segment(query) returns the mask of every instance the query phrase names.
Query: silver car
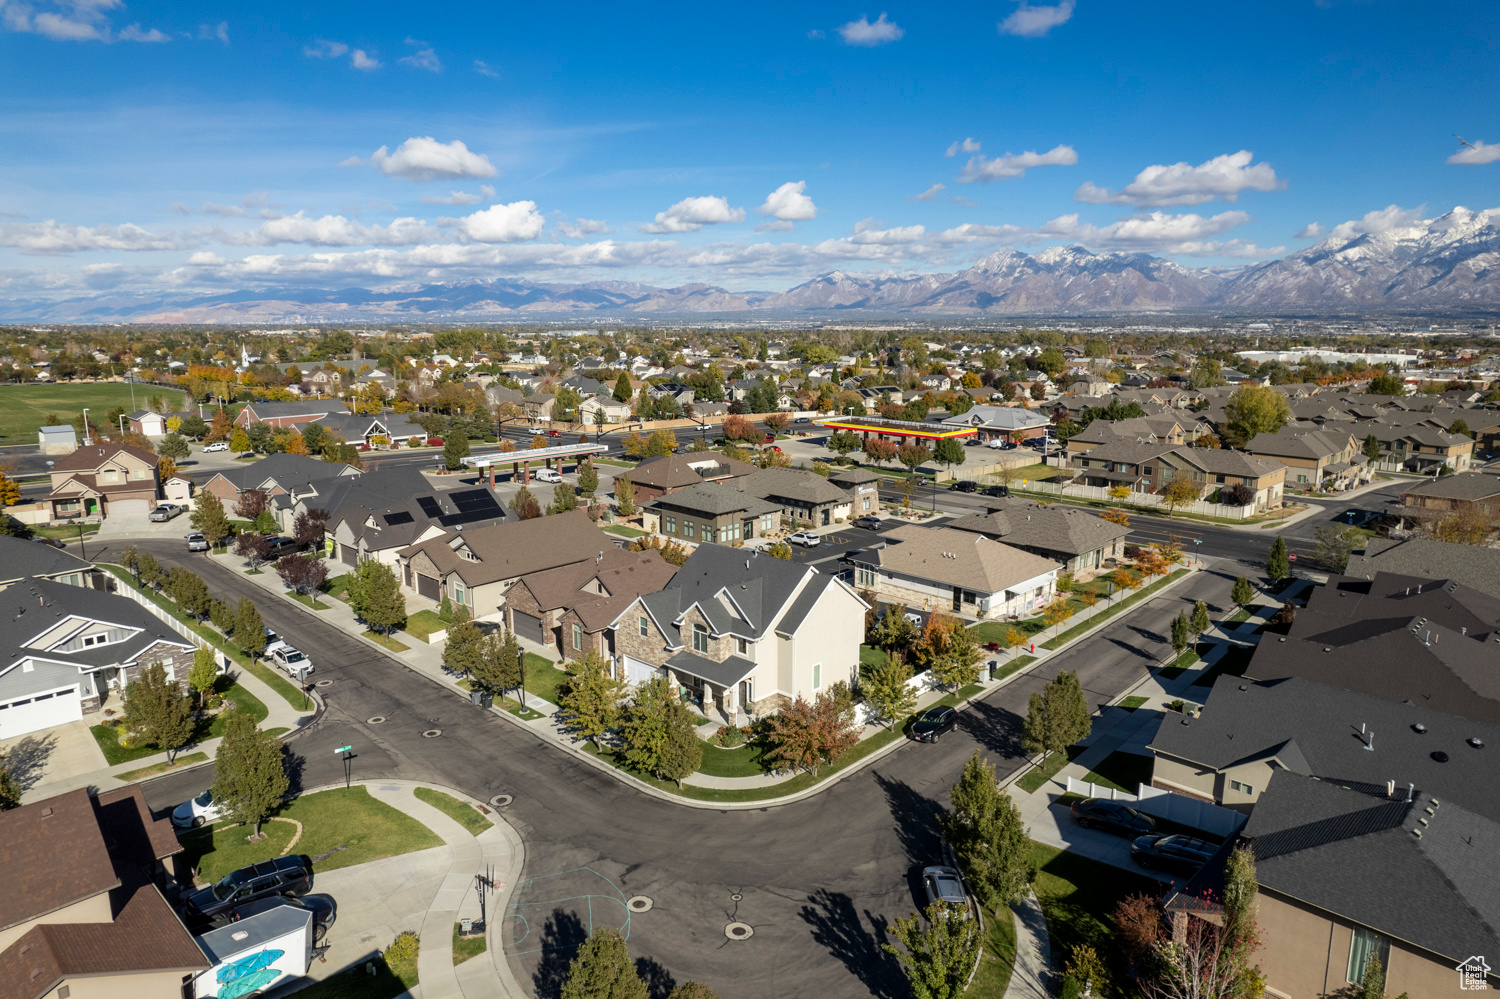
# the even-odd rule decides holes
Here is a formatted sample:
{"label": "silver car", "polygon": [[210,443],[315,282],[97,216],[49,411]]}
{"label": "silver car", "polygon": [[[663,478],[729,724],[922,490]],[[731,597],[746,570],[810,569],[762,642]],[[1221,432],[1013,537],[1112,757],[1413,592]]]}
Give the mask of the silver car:
{"label": "silver car", "polygon": [[296,676],[300,669],[307,674],[312,674],[314,670],[313,664],[303,652],[283,642],[270,650],[269,655],[273,662],[290,676]]}
{"label": "silver car", "polygon": [[927,907],[940,903],[944,909],[952,911],[962,910],[963,918],[968,918],[969,912],[968,896],[964,888],[961,873],[955,868],[944,866],[931,866],[923,869],[922,880],[927,897]]}

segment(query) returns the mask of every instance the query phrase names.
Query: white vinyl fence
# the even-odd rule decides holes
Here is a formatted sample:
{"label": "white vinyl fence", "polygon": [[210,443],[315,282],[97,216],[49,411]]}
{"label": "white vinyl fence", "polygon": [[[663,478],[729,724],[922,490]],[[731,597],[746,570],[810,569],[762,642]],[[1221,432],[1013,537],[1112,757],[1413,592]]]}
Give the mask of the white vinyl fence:
{"label": "white vinyl fence", "polygon": [[[1068,484],[1060,485],[1052,482],[1015,480],[1010,486],[1013,491],[1018,491],[1047,494],[1082,500],[1102,501],[1128,510],[1132,507],[1145,507],[1168,508],[1168,504],[1158,494],[1133,492],[1123,501],[1113,499],[1109,494],[1108,487]],[[1256,505],[1239,506],[1213,503],[1198,500],[1178,504],[1173,510],[1178,512],[1241,520],[1249,518],[1257,513]]]}
{"label": "white vinyl fence", "polygon": [[1248,817],[1237,811],[1197,799],[1145,785],[1139,787],[1137,794],[1132,794],[1101,785],[1096,785],[1070,777],[1066,780],[1068,793],[1128,802],[1138,811],[1223,838],[1234,835],[1244,824]]}

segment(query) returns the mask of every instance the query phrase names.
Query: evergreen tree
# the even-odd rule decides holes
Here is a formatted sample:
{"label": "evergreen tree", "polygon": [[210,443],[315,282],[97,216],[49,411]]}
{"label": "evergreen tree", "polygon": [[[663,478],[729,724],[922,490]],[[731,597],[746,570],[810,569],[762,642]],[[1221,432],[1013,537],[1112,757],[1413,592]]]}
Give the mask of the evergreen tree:
{"label": "evergreen tree", "polygon": [[582,660],[568,663],[568,671],[571,676],[567,692],[559,698],[559,706],[565,710],[564,726],[574,737],[593,741],[596,749],[600,748],[600,737],[619,723],[624,684],[610,675],[607,663],[597,651],[589,650]]}
{"label": "evergreen tree", "polygon": [[217,751],[212,795],[215,802],[228,820],[251,825],[255,839],[260,837],[260,826],[266,816],[278,808],[290,785],[285,768],[285,753],[279,741],[261,730],[248,715],[235,712],[229,716],[222,741]]}
{"label": "evergreen tree", "polygon": [[620,515],[626,517],[632,516],[635,511],[633,486],[627,474],[614,478],[614,490]]}
{"label": "evergreen tree", "polygon": [[556,483],[553,489],[553,501],[548,508],[548,514],[554,514],[570,512],[576,509],[578,504],[576,493],[573,486],[566,482]]}
{"label": "evergreen tree", "polygon": [[216,547],[231,531],[231,526],[221,501],[212,493],[205,491],[199,493],[190,520],[192,528],[203,535],[212,547]]}
{"label": "evergreen tree", "polygon": [[463,467],[462,459],[470,455],[470,448],[466,433],[461,430],[457,433],[451,433],[445,440],[443,447],[443,452],[445,467],[451,471],[457,470]]}
{"label": "evergreen tree", "polygon": [[264,651],[267,644],[266,627],[251,598],[242,598],[237,606],[235,616],[236,620],[233,637],[234,644],[252,657],[259,657]]}
{"label": "evergreen tree", "polygon": [[623,403],[629,401],[632,395],[632,388],[629,373],[623,370],[616,381],[613,391],[613,397],[615,401]]}
{"label": "evergreen tree", "polygon": [[163,663],[154,662],[141,671],[138,679],[128,684],[125,691],[124,720],[129,731],[140,741],[166,751],[169,755],[169,762],[193,734],[195,727],[190,696],[173,680],[168,678]]}
{"label": "evergreen tree", "polygon": [[577,469],[577,490],[587,497],[593,497],[598,488],[599,478],[591,458],[581,464]]}
{"label": "evergreen tree", "polygon": [[1038,870],[1031,858],[1030,843],[1018,809],[997,784],[995,768],[976,751],[966,765],[960,779],[951,792],[952,810],[941,817],[941,826],[981,904],[996,911],[1024,897]]}
{"label": "evergreen tree", "polygon": [[1267,576],[1274,581],[1279,581],[1289,577],[1291,572],[1286,543],[1283,537],[1278,535],[1272,545],[1266,568]]}
{"label": "evergreen tree", "polygon": [[1175,652],[1180,653],[1184,651],[1191,642],[1191,626],[1185,614],[1181,612],[1171,623],[1171,642]]}
{"label": "evergreen tree", "polygon": [[883,944],[882,949],[896,957],[907,977],[914,999],[951,999],[961,994],[980,947],[976,921],[972,919],[947,918],[941,903],[935,902],[925,910],[926,925],[919,914],[896,919],[891,929],[892,935],[905,947],[904,951],[892,944]]}
{"label": "evergreen tree", "polygon": [[485,650],[486,638],[473,621],[466,619],[448,629],[442,657],[442,668],[450,674],[461,677],[472,676],[476,670],[482,668]]}
{"label": "evergreen tree", "polygon": [[516,513],[518,520],[536,519],[542,515],[540,505],[527,486],[523,484],[511,502],[510,506]]}
{"label": "evergreen tree", "polygon": [[391,569],[384,564],[374,560],[369,560],[360,564],[355,572],[359,601],[357,607],[354,602],[355,584],[350,587],[351,605],[357,614],[374,629],[388,635],[391,631],[404,626],[407,616],[405,597],[400,591],[398,580]]}
{"label": "evergreen tree", "polygon": [[560,999],[648,999],[649,991],[632,964],[624,938],[612,927],[599,926],[580,946],[569,967],[567,979],[560,992]]}
{"label": "evergreen tree", "polygon": [[1023,727],[1023,747],[1030,753],[1043,753],[1043,763],[1052,752],[1060,751],[1086,737],[1091,729],[1091,717],[1084,694],[1074,672],[1063,671],[1039,693],[1032,693],[1029,702],[1028,716]]}
{"label": "evergreen tree", "polygon": [[666,999],[720,999],[705,983],[690,981],[674,988],[668,995]]}
{"label": "evergreen tree", "polygon": [[1357,989],[1357,999],[1385,999],[1385,971],[1377,955],[1372,954],[1367,958],[1365,969],[1360,984]]}
{"label": "evergreen tree", "polygon": [[1195,604],[1189,623],[1193,634],[1201,635],[1207,632],[1211,626],[1207,604],[1202,600],[1198,600]]}
{"label": "evergreen tree", "polygon": [[871,668],[868,675],[862,679],[861,688],[867,703],[877,718],[884,720],[888,727],[916,709],[916,693],[906,682],[911,678],[911,670],[899,652],[888,652],[883,663]]}
{"label": "evergreen tree", "polygon": [[1363,454],[1369,462],[1378,462],[1381,453],[1379,441],[1373,433],[1366,436],[1363,446]]}
{"label": "evergreen tree", "polygon": [[1234,603],[1239,606],[1244,607],[1250,605],[1255,598],[1254,590],[1247,577],[1241,576],[1236,579],[1231,596]]}
{"label": "evergreen tree", "polygon": [[156,446],[156,453],[160,456],[166,457],[177,461],[187,458],[191,452],[190,446],[184,437],[176,433],[168,433],[162,437]]}
{"label": "evergreen tree", "polygon": [[964,446],[955,438],[946,438],[938,442],[933,452],[933,459],[947,466],[950,471],[953,465],[962,465],[966,459],[966,452]]}
{"label": "evergreen tree", "polygon": [[452,620],[452,605],[448,594],[446,590],[442,592],[439,609],[439,617],[446,622]]}

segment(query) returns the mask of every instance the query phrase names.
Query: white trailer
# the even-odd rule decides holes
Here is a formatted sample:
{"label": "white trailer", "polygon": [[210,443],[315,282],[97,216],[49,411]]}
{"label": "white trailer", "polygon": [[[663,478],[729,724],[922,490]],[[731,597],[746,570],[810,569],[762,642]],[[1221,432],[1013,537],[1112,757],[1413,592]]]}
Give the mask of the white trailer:
{"label": "white trailer", "polygon": [[198,999],[232,999],[261,993],[287,978],[306,975],[313,949],[314,914],[306,909],[293,905],[283,905],[211,931],[197,938],[197,943],[213,966],[194,980],[194,996]]}

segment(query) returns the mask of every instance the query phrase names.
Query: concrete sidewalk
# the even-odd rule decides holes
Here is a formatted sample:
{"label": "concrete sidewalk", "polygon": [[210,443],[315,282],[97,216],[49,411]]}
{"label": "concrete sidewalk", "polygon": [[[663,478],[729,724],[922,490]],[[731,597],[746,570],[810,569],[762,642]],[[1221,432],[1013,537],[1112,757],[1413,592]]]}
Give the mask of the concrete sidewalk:
{"label": "concrete sidewalk", "polygon": [[1050,940],[1044,913],[1034,893],[1029,891],[1027,897],[1015,903],[1011,907],[1015,930],[1015,956],[1010,981],[1003,999],[1048,999],[1052,994],[1049,987],[1051,953]]}

